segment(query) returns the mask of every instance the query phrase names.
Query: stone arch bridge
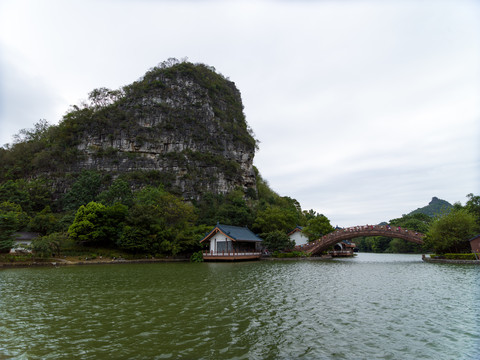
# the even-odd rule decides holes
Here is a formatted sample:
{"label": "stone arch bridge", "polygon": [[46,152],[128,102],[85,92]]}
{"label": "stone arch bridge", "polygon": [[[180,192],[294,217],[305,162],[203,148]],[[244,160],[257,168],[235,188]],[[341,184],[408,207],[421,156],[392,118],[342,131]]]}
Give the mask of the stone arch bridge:
{"label": "stone arch bridge", "polygon": [[382,236],[394,238],[398,238],[413,242],[417,244],[424,244],[423,238],[426,236],[421,233],[399,227],[386,225],[365,225],[363,226],[356,226],[342,229],[338,229],[326,235],[319,239],[302,246],[296,246],[295,250],[303,251],[313,255],[318,254],[332,246],[344,240],[349,240],[357,237],[372,236]]}

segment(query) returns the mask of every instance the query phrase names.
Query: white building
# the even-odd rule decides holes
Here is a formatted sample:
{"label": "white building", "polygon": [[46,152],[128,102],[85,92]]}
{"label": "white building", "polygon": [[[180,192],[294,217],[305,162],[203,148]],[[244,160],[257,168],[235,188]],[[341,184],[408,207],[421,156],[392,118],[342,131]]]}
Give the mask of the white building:
{"label": "white building", "polygon": [[302,231],[303,229],[302,227],[298,226],[293,230],[288,234],[288,235],[290,239],[295,241],[295,245],[303,245],[308,243],[309,241],[308,237],[304,235]]}

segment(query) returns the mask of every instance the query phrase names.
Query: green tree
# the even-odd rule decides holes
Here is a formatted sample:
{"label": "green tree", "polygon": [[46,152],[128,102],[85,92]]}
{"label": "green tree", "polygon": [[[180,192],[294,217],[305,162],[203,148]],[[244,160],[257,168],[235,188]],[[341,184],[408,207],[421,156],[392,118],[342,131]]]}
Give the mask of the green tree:
{"label": "green tree", "polygon": [[0,213],[9,214],[10,214],[15,217],[16,225],[16,231],[19,231],[26,228],[28,224],[29,220],[28,214],[23,211],[21,206],[18,204],[7,201],[0,203]]}
{"label": "green tree", "polygon": [[105,210],[105,206],[102,204],[91,202],[86,205],[81,205],[76,213],[74,221],[68,230],[69,235],[76,243],[97,244],[99,239],[103,242],[103,234],[98,232],[98,228],[101,224],[102,220],[102,215]]}
{"label": "green tree", "polygon": [[31,212],[36,212],[40,211],[46,207],[53,205],[51,189],[52,187],[48,179],[37,178],[39,179],[25,181],[21,180],[19,185],[21,189],[28,193],[28,199],[29,203],[28,207],[23,210],[27,211],[29,208]]}
{"label": "green tree", "polygon": [[202,245],[199,241],[211,230],[211,226],[207,225],[199,225],[197,226],[189,226],[184,228],[177,234],[177,238],[176,240],[178,244],[182,244],[178,252],[183,251],[193,252],[202,249]]}
{"label": "green tree", "polygon": [[297,212],[289,208],[279,207],[281,206],[268,205],[265,209],[258,212],[253,227],[254,231],[261,233],[268,233],[276,231],[280,231],[286,233],[290,230],[295,228],[299,219]]}
{"label": "green tree", "polygon": [[470,213],[465,209],[453,209],[450,213],[437,218],[431,225],[426,237],[425,242],[426,248],[432,249],[437,253],[441,254],[446,253],[456,253],[469,252],[470,248],[469,239],[475,235],[478,230],[475,216]]}
{"label": "green tree", "polygon": [[[14,144],[7,147],[8,151],[4,152],[0,152],[0,179],[5,180],[12,180],[22,178],[26,178],[31,174],[32,170],[36,169],[39,164],[52,163],[52,158],[44,156],[50,145],[50,136],[51,128],[46,121],[41,120],[36,124],[34,129],[24,129],[14,136]],[[30,210],[23,205],[25,210]],[[50,160],[47,162],[44,160]]]}
{"label": "green tree", "polygon": [[314,218],[308,219],[307,226],[303,228],[304,234],[309,237],[309,241],[313,241],[333,231],[334,229],[330,222],[328,218],[322,214],[317,214]]}
{"label": "green tree", "polygon": [[282,251],[292,249],[295,245],[294,240],[291,240],[288,235],[284,232],[277,230],[275,230],[270,232],[262,234],[261,236],[263,240],[262,244],[264,248],[265,248],[270,252],[278,251]]}
{"label": "green tree", "polygon": [[112,205],[115,203],[120,203],[130,207],[133,203],[133,194],[129,185],[125,180],[121,179],[116,179],[110,186],[107,190],[103,191],[98,197],[98,201],[99,201],[105,205]]}
{"label": "green tree", "polygon": [[60,214],[55,214],[57,215],[59,219],[56,225],[56,229],[54,229],[58,232],[68,232],[68,228],[71,226],[74,221],[75,217],[75,213],[71,212],[66,212],[68,213]]}
{"label": "green tree", "polygon": [[373,252],[372,247],[373,238],[371,237],[359,237],[352,239],[352,242],[356,244],[356,246],[360,252]]}
{"label": "green tree", "polygon": [[[223,194],[215,194],[208,192],[202,196],[201,200],[197,202],[195,207],[198,215],[197,224],[208,224],[212,226],[218,222],[224,223],[224,220],[220,220],[217,214],[218,209],[225,200]],[[227,225],[232,225],[229,223],[225,223]]]}
{"label": "green tree", "polygon": [[393,226],[399,226],[403,228],[423,233],[425,234],[429,229],[430,225],[433,221],[432,217],[426,214],[420,213],[413,213],[415,214],[404,215],[400,218],[390,220],[389,224]]}
{"label": "green tree", "polygon": [[5,253],[10,251],[13,246],[15,242],[14,233],[25,227],[28,222],[28,217],[26,213],[22,211],[21,205],[7,201],[3,201],[5,202],[0,203],[0,253]]}
{"label": "green tree", "polygon": [[91,107],[98,110],[99,109],[104,108],[116,102],[123,96],[123,92],[120,90],[111,90],[107,88],[104,87],[95,89],[89,93],[89,99],[91,103]]}
{"label": "green tree", "polygon": [[14,181],[10,180],[0,185],[0,203],[4,202],[8,202],[13,203],[20,205],[23,209],[28,210],[30,205],[30,200],[28,192],[24,190],[20,184],[21,181]]}
{"label": "green tree", "polygon": [[386,252],[393,253],[409,253],[414,252],[409,244],[417,245],[421,250],[421,245],[415,244],[411,242],[403,240],[403,239],[394,238],[389,241],[389,244],[387,250],[386,248]]}
{"label": "green tree", "polygon": [[259,202],[265,204],[272,204],[276,201],[275,200],[280,196],[272,190],[269,185],[267,181],[268,180],[263,179],[259,171],[256,167],[253,167],[256,177],[256,184]]}
{"label": "green tree", "polygon": [[468,199],[470,199],[466,202],[465,209],[470,213],[475,216],[477,224],[480,226],[480,196],[471,193],[467,195]]}
{"label": "green tree", "polygon": [[46,235],[55,231],[58,221],[56,217],[52,212],[50,207],[47,205],[44,209],[31,218],[28,226],[31,231],[37,232],[43,235]]}
{"label": "green tree", "polygon": [[225,201],[220,205],[216,214],[217,222],[219,222],[227,225],[242,226],[246,226],[250,227],[253,221],[253,215],[252,211],[247,204],[244,198],[245,196],[242,190],[237,189],[232,191],[225,196]]}
{"label": "green tree", "polygon": [[377,236],[375,237],[371,237],[371,248],[374,253],[382,253],[386,252],[390,243],[392,239],[388,237],[381,236]]}
{"label": "green tree", "polygon": [[40,141],[46,137],[48,133],[50,126],[48,122],[44,119],[40,119],[35,125],[34,123],[34,128],[28,129],[21,129],[18,134],[14,135],[14,143],[27,142]]}
{"label": "green tree", "polygon": [[8,253],[14,244],[14,234],[18,225],[17,217],[11,212],[0,212],[0,253]]}
{"label": "green tree", "polygon": [[53,233],[46,236],[35,238],[32,242],[32,250],[36,256],[43,258],[48,258],[52,256],[59,255],[61,250],[61,245],[64,240],[65,242],[65,235],[62,233]]}
{"label": "green tree", "polygon": [[92,246],[109,246],[115,243],[121,231],[128,210],[126,206],[118,203],[106,208],[102,203],[91,202],[86,205],[83,205],[77,210],[73,224],[68,229],[69,236],[76,242]]}
{"label": "green tree", "polygon": [[102,181],[102,178],[100,174],[94,171],[83,171],[80,175],[76,182],[72,185],[71,189],[66,193],[63,199],[63,208],[66,210],[73,210],[78,209],[81,205],[85,205],[90,202],[95,200],[99,192]]}
{"label": "green tree", "polygon": [[[392,226],[395,226],[414,231],[426,234],[430,226],[433,221],[432,217],[426,214],[422,213],[411,213],[407,215],[404,215],[400,218],[393,219],[388,223]],[[421,253],[423,249],[422,245],[416,244],[412,242],[406,240],[400,239],[390,239],[389,243],[384,252],[397,253]]]}
{"label": "green tree", "polygon": [[128,225],[126,225],[123,230],[122,234],[117,242],[117,246],[121,249],[129,252],[137,254],[138,253],[155,252],[156,249],[154,248],[153,243],[155,239],[155,235],[150,234],[148,230],[144,228],[140,228]]}
{"label": "green tree", "polygon": [[310,220],[316,218],[319,214],[315,211],[312,209],[308,210],[304,210],[302,214],[303,218],[304,218],[305,224]]}
{"label": "green tree", "polygon": [[176,255],[178,253],[188,249],[189,239],[185,234],[186,230],[192,227],[196,219],[194,209],[192,205],[173,195],[164,190],[163,187],[147,187],[136,194],[133,205],[129,210],[127,218],[127,224],[118,242],[120,248],[134,252],[164,253]]}

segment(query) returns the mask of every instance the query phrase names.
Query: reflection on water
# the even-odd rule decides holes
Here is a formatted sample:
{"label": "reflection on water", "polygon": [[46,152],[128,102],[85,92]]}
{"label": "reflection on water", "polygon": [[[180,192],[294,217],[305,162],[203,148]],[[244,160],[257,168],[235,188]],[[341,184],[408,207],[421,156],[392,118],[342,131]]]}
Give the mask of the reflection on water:
{"label": "reflection on water", "polygon": [[18,357],[28,359],[60,358],[151,359],[201,359],[295,359],[476,359],[480,341],[479,313],[480,293],[480,268],[475,266],[428,264],[422,262],[419,255],[360,254],[356,258],[330,261],[287,261],[236,263],[158,264],[46,268],[42,269],[10,269],[0,271],[0,358]]}

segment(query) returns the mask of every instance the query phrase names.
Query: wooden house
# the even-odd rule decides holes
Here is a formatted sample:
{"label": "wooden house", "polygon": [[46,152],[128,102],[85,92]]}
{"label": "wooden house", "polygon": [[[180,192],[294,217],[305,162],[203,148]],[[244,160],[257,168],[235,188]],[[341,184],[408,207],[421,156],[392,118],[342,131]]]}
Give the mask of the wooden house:
{"label": "wooden house", "polygon": [[256,235],[246,227],[242,227],[217,224],[214,229],[203,238],[200,242],[209,244],[209,249],[203,252],[203,259],[206,261],[223,261],[246,260],[250,260],[259,259],[261,255],[261,245],[262,239]]}
{"label": "wooden house", "polygon": [[478,235],[469,240],[470,242],[471,249],[473,253],[480,253],[480,235]]}

